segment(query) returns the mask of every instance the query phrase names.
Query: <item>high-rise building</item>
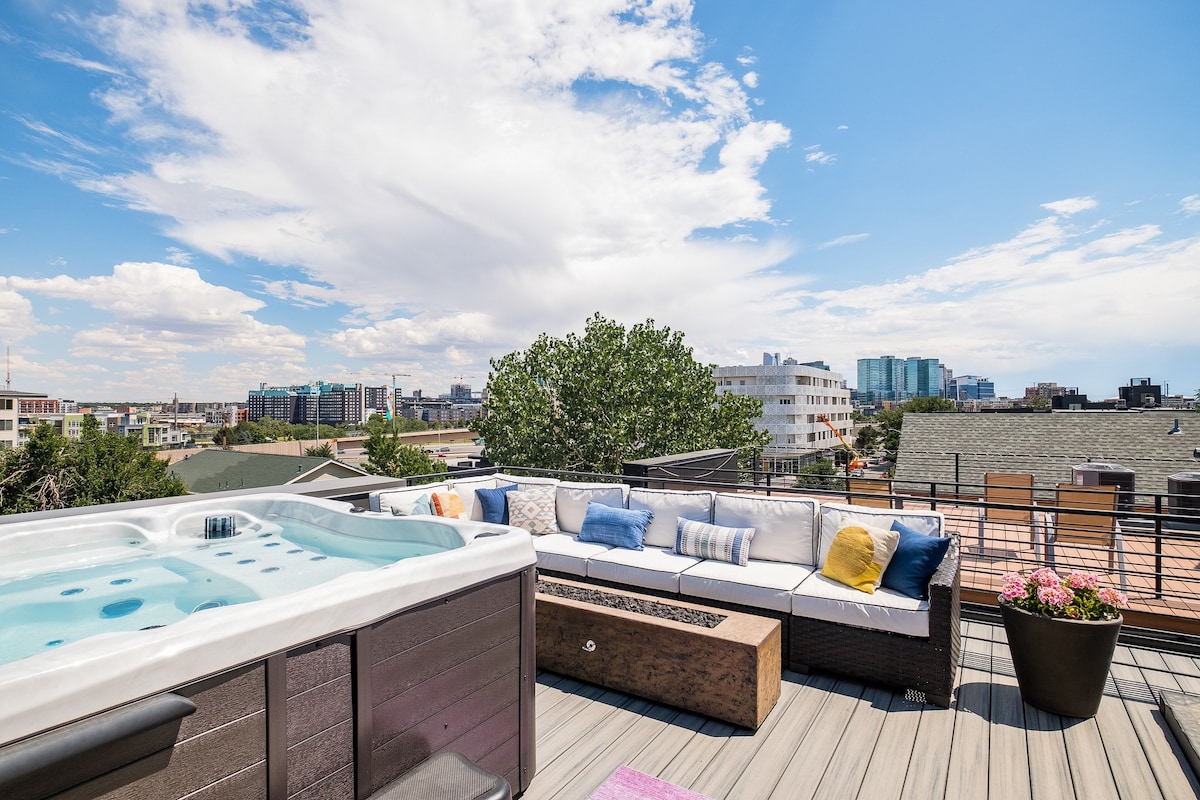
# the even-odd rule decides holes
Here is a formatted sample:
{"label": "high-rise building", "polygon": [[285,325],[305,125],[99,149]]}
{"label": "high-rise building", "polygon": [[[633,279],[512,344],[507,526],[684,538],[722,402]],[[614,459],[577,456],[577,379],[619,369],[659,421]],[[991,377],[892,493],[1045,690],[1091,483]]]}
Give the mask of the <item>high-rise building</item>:
{"label": "high-rise building", "polygon": [[947,388],[946,398],[960,402],[995,399],[994,383],[986,378],[969,375],[952,377]]}
{"label": "high-rise building", "polygon": [[883,401],[903,401],[916,397],[943,397],[946,392],[945,377],[948,373],[937,359],[914,357],[900,359],[887,355],[877,358],[858,359],[858,375],[857,398],[860,403],[871,403]]}
{"label": "high-rise building", "polygon": [[858,379],[857,392],[859,402],[866,404],[883,401],[897,401],[905,399],[906,374],[904,361],[888,354],[877,358],[858,359]]}
{"label": "high-rise building", "polygon": [[841,375],[822,367],[800,364],[790,364],[716,367],[713,372],[719,394],[728,393],[756,397],[763,402],[763,413],[756,422],[756,427],[771,434],[771,447],[797,452],[821,450],[839,445],[836,435],[817,418],[823,415],[848,439],[852,429],[850,394]]}
{"label": "high-rise building", "polygon": [[260,383],[260,389],[248,392],[248,419],[253,422],[266,417],[294,424],[323,424],[332,425],[357,424],[366,421],[366,401],[367,389],[371,390],[375,398],[380,391],[387,392],[386,387],[365,387],[361,384],[348,385],[320,382],[311,384],[282,387],[269,387]]}

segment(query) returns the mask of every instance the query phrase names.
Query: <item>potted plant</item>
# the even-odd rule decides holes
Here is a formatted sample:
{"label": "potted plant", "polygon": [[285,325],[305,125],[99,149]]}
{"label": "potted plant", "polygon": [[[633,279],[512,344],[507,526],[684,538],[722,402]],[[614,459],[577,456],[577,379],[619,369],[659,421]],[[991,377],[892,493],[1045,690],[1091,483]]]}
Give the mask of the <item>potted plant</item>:
{"label": "potted plant", "polygon": [[1115,589],[1099,586],[1099,577],[1093,573],[1073,571],[1064,578],[1051,569],[1042,567],[1025,577],[1018,573],[1004,574],[999,602],[1013,664],[1022,697],[1030,705],[1060,715],[1084,718],[1095,716],[1100,704],[1122,621],[1120,610],[1127,605],[1127,597]]}

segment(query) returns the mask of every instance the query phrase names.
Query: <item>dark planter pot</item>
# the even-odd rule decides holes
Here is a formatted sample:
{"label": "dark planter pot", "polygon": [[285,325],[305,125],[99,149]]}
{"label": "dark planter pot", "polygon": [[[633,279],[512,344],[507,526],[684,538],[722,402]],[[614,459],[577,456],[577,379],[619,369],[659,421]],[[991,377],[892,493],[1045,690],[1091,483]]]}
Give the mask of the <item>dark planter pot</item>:
{"label": "dark planter pot", "polygon": [[1002,602],[1000,606],[1014,668],[1022,697],[1030,705],[1058,715],[1082,718],[1092,718],[1099,708],[1122,621],[1120,617],[1114,620],[1081,621],[1047,617],[1024,611]]}

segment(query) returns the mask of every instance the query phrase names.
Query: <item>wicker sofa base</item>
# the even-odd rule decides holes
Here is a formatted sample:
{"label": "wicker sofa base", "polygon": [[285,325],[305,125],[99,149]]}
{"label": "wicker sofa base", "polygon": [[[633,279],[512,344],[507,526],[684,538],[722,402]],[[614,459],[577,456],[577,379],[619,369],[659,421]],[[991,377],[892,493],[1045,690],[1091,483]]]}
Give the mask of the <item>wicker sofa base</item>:
{"label": "wicker sofa base", "polygon": [[788,669],[799,672],[817,670],[924,693],[927,703],[949,708],[954,685],[960,638],[956,629],[945,644],[933,640],[847,626],[840,624],[794,616],[791,620]]}

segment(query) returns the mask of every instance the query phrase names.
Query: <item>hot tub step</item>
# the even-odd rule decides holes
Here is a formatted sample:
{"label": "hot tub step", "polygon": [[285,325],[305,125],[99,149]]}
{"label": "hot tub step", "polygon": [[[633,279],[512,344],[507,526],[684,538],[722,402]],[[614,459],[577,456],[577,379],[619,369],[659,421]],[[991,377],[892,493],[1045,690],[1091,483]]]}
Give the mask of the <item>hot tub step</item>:
{"label": "hot tub step", "polygon": [[430,757],[411,770],[372,794],[368,800],[405,800],[409,798],[422,798],[426,800],[511,800],[512,795],[508,783],[503,779],[481,768],[459,753],[443,752]]}

